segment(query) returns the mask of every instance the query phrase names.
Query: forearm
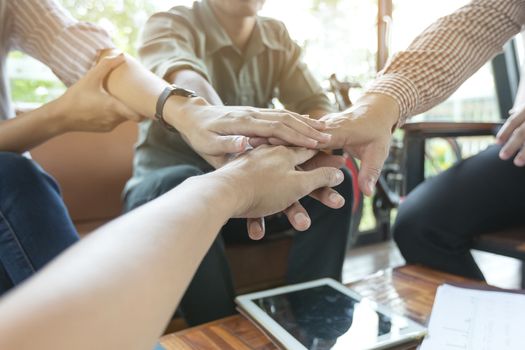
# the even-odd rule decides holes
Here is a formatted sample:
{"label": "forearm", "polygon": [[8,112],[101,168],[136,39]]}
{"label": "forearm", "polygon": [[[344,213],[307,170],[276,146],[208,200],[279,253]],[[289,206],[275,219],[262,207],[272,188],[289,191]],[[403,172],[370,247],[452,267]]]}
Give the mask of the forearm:
{"label": "forearm", "polygon": [[58,110],[57,106],[59,102],[53,101],[34,110],[23,114],[17,117],[0,123],[0,151],[23,153],[44,142],[62,133],[67,131],[65,120]]}
{"label": "forearm", "polygon": [[453,92],[469,77],[494,55],[501,50],[503,44],[520,31],[521,25],[525,23],[525,4],[514,0],[480,0],[474,1],[448,16],[441,18],[419,35],[406,51],[396,54],[368,91],[387,95],[399,102],[401,119],[426,111],[445,99]]}
{"label": "forearm", "polygon": [[168,81],[172,82],[174,84],[194,91],[200,96],[206,100],[213,105],[224,105],[220,97],[211,84],[203,77],[198,73],[192,70],[181,70],[175,72],[168,77]]}
{"label": "forearm", "polygon": [[40,349],[151,349],[171,316],[201,260],[211,244],[220,228],[235,211],[235,197],[230,195],[228,188],[213,175],[205,175],[186,182],[159,199],[136,210],[101,228],[62,255],[31,280],[6,298],[0,305],[0,348],[30,349],[37,343]]}
{"label": "forearm", "polygon": [[[167,82],[148,71],[138,62],[130,56],[126,56],[126,61],[110,73],[106,81],[106,88],[110,94],[114,96],[136,112],[147,118],[154,118],[157,100],[165,87],[169,85]],[[115,54],[115,50],[108,50],[101,53],[100,59],[106,56]]]}

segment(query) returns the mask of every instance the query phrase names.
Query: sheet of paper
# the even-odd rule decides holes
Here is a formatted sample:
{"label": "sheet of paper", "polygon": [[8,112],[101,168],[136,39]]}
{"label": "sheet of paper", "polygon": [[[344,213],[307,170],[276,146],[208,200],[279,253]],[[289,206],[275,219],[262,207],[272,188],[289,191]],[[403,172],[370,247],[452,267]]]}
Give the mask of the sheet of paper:
{"label": "sheet of paper", "polygon": [[442,285],[438,289],[428,328],[428,335],[421,346],[421,350],[525,350],[525,329],[523,325],[525,314],[525,295],[501,292],[475,290],[447,285]]}

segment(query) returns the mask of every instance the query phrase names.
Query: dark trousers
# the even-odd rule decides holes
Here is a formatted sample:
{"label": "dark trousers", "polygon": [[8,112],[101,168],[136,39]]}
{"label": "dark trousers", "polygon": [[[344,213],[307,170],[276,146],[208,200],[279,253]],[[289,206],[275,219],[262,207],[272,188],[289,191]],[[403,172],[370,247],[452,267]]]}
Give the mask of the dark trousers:
{"label": "dark trousers", "polygon": [[[336,189],[346,198],[346,206],[337,210],[330,209],[310,198],[305,198],[301,201],[312,217],[312,227],[305,232],[299,232],[293,236],[293,242],[290,254],[287,275],[287,283],[297,283],[329,276],[340,281],[348,239],[352,197],[352,189],[350,175],[345,171],[346,180]],[[180,309],[189,324],[195,325],[230,315],[235,313],[234,300],[235,295],[229,267],[224,250],[224,241],[247,240],[246,220],[232,219],[223,228],[200,265],[181,302]],[[187,165],[179,165],[158,170],[147,176],[142,182],[126,194],[126,210],[131,210],[159,196],[180,184],[189,177],[203,174],[200,169]],[[286,218],[278,216],[268,220],[266,228],[267,235],[292,228]],[[221,203],[210,203],[211,207]]]}
{"label": "dark trousers", "polygon": [[485,278],[470,253],[473,238],[480,234],[525,224],[525,168],[516,167],[511,160],[503,161],[498,158],[499,146],[492,146],[477,155],[463,161],[437,176],[426,181],[411,192],[400,207],[393,231],[395,239],[402,254],[408,263],[418,263],[447,272],[481,280]]}
{"label": "dark trousers", "polygon": [[60,195],[59,188],[53,179],[43,171],[36,163],[17,154],[0,152],[0,295],[14,286],[22,282],[72,244],[78,240],[78,235],[73,225]]}

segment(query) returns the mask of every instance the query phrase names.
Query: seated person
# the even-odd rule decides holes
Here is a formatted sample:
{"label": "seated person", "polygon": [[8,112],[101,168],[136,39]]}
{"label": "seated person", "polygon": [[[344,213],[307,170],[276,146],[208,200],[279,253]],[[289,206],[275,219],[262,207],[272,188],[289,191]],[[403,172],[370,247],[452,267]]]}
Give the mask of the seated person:
{"label": "seated person", "polygon": [[[307,161],[317,152],[301,148],[293,148],[262,146],[239,157],[221,169],[205,175],[193,177],[174,189],[144,206],[102,227],[69,249],[32,278],[0,299],[0,349],[82,350],[103,349],[138,349],[151,350],[166,326],[199,264],[225,221],[232,217],[256,218],[283,210],[302,197],[325,186],[334,187],[343,181],[343,173],[334,167],[310,168]],[[301,167],[310,171],[297,171],[295,167],[304,163]],[[218,201],[222,205],[210,206]]]}
{"label": "seated person", "polygon": [[[71,131],[108,131],[125,120],[154,119],[157,100],[168,84],[145,69],[130,57],[121,56],[103,63],[82,80],[78,81],[101,57],[115,54],[114,46],[106,32],[95,25],[76,21],[53,0],[30,1],[26,0],[7,0],[0,3],[0,63],[3,72],[8,52],[15,49],[23,51],[44,63],[67,85],[78,83],[62,97],[34,111],[0,123],[0,294],[28,277],[78,238],[59,193],[56,183],[33,162],[17,154],[22,153],[59,134]],[[278,136],[274,131],[274,123],[297,130],[297,134],[284,135],[286,142],[303,145],[323,139],[323,134],[290,113],[244,108],[211,107],[201,98],[170,96],[164,106],[163,117],[166,122],[179,130],[199,153],[206,157],[216,156],[243,151],[249,145],[246,130],[250,130],[249,136]],[[4,74],[0,89],[0,121],[14,117],[8,94],[7,78]],[[227,116],[232,112],[244,117],[243,125]],[[316,127],[322,129],[322,123],[317,122]]]}
{"label": "seated person", "polygon": [[[446,99],[470,76],[502,49],[503,45],[522,30],[525,23],[525,2],[513,0],[473,0],[450,15],[440,18],[417,37],[407,50],[395,54],[363,97],[348,111],[327,116],[326,120],[333,136],[329,147],[344,148],[361,159],[360,187],[367,194],[371,193],[387,155],[393,127],[401,125],[411,116],[424,112]],[[439,175],[423,183],[411,192],[400,207],[393,231],[394,237],[407,263],[419,263],[430,267],[476,279],[484,278],[470,251],[473,239],[478,235],[490,231],[525,225],[525,185],[525,112],[522,106],[513,112],[497,135],[497,143],[477,155],[462,161]]]}
{"label": "seated person", "polygon": [[[265,1],[259,0],[246,1],[234,0],[204,0],[193,4],[193,8],[179,6],[152,16],[145,26],[139,55],[146,67],[169,82],[189,87],[215,105],[247,105],[264,108],[270,106],[275,95],[291,111],[317,118],[332,110],[328,98],[300,58],[301,50],[290,38],[283,23],[256,15]],[[334,194],[332,205],[341,206],[347,200],[343,208],[335,211],[329,210],[310,198],[305,199],[285,212],[294,229],[305,232],[294,235],[286,278],[286,283],[295,283],[326,277],[340,280],[348,239],[351,208],[351,180],[345,171],[345,180],[338,190],[344,198]],[[128,182],[125,191],[126,209],[131,210],[172,189],[188,178],[210,171],[217,163],[200,157],[182,135],[165,130],[157,123],[146,121],[140,125],[140,133],[135,155],[133,178]],[[181,309],[188,323],[193,325],[213,320],[234,313],[234,294],[232,280],[224,251],[222,238],[235,241],[245,236],[245,221],[231,220],[225,226],[202,263],[181,304]],[[285,217],[278,216],[268,220],[267,227],[270,233],[281,232],[291,228]],[[264,230],[264,222],[252,219],[247,226],[251,237],[261,237]],[[258,138],[256,142],[274,142],[271,137],[264,140]],[[312,221],[305,213],[301,204],[312,214]],[[283,134],[294,134],[293,130],[285,128]],[[232,114],[241,123],[242,118]]]}

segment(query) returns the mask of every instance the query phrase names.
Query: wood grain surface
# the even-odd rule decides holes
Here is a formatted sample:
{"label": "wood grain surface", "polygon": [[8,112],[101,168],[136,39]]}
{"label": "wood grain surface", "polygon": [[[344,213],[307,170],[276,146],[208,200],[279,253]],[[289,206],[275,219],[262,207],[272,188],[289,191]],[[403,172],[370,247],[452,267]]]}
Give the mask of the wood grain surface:
{"label": "wood grain surface", "polygon": [[[444,283],[457,283],[479,285],[481,284],[464,278],[418,266],[409,265],[390,270],[381,271],[359,281],[347,285],[361,295],[386,306],[396,312],[423,324],[428,322],[437,287]],[[164,336],[160,341],[166,350],[193,350],[197,349],[238,350],[272,350],[277,348],[271,341],[247,319],[241,315],[233,316]],[[411,346],[398,349],[416,349],[416,344]]]}

